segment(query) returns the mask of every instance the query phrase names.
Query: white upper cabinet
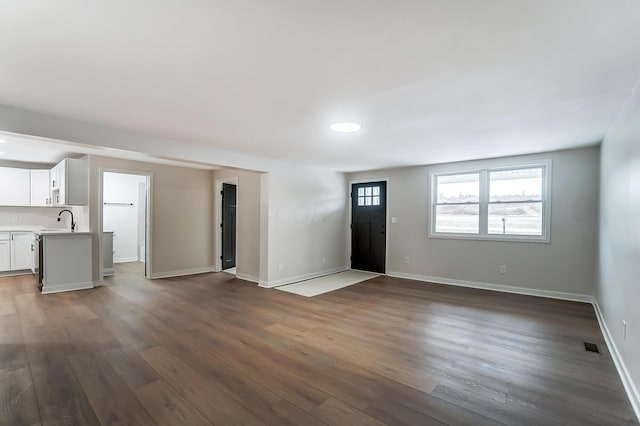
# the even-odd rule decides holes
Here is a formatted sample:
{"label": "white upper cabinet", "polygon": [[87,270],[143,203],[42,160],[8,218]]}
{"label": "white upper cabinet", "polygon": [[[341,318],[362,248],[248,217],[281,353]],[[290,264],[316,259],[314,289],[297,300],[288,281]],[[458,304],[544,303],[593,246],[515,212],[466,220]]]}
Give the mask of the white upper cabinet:
{"label": "white upper cabinet", "polygon": [[34,170],[6,167],[0,167],[0,206],[43,206],[88,205],[88,157],[79,159],[65,158],[50,170],[32,169]]}
{"label": "white upper cabinet", "polygon": [[53,200],[53,205],[88,205],[88,162],[87,158],[78,159],[66,158],[56,165],[51,171],[51,196]]}
{"label": "white upper cabinet", "polygon": [[9,206],[30,206],[30,170],[17,168],[0,167],[0,205]]}
{"label": "white upper cabinet", "polygon": [[46,170],[30,170],[31,175],[31,206],[51,206],[50,179],[50,171],[45,169]]}

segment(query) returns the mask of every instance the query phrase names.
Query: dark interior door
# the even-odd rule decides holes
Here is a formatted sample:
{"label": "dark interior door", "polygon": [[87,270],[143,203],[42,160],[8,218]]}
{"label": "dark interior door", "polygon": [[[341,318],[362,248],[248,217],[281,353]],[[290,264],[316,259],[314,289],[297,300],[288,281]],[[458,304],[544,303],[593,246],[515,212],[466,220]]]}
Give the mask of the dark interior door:
{"label": "dark interior door", "polygon": [[353,183],[351,196],[352,200],[352,220],[351,227],[352,241],[351,268],[361,270],[385,273],[386,243],[386,182]]}
{"label": "dark interior door", "polygon": [[236,267],[236,185],[223,183],[222,196],[222,253],[221,257],[223,270]]}

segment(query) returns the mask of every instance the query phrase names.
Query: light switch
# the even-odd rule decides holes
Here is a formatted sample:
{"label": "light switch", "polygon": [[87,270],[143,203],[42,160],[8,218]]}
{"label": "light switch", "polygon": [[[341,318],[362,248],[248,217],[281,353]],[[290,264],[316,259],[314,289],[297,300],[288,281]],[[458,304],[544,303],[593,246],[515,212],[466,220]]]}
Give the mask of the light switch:
{"label": "light switch", "polygon": [[393,224],[397,224],[398,222],[398,218],[396,217],[392,217],[391,219],[391,223]]}

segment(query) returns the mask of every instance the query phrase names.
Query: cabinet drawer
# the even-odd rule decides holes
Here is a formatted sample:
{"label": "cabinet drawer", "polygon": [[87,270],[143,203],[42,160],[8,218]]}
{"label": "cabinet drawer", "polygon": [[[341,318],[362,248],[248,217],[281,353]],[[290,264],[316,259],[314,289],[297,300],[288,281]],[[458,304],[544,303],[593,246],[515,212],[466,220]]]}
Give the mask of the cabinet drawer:
{"label": "cabinet drawer", "polygon": [[10,240],[10,232],[0,232],[0,241],[5,240]]}

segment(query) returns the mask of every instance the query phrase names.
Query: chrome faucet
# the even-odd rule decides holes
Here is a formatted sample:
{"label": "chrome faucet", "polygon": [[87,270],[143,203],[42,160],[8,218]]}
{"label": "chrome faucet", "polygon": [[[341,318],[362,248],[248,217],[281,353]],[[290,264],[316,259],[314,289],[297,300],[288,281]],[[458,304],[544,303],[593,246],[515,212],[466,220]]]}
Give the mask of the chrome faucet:
{"label": "chrome faucet", "polygon": [[68,209],[63,209],[65,210],[60,211],[58,216],[57,221],[61,221],[61,217],[60,217],[62,213],[66,212],[70,213],[71,217],[71,232],[74,232],[75,230],[76,224],[74,221],[74,219],[72,211]]}

